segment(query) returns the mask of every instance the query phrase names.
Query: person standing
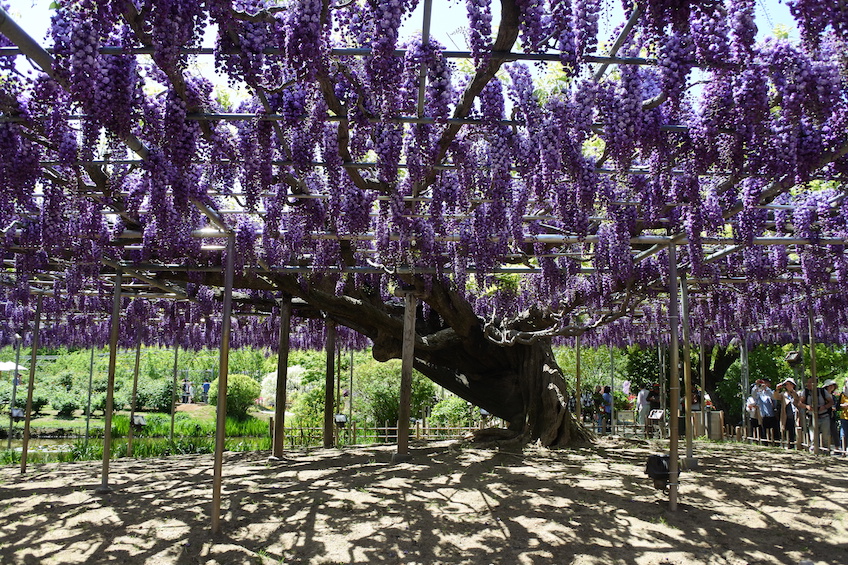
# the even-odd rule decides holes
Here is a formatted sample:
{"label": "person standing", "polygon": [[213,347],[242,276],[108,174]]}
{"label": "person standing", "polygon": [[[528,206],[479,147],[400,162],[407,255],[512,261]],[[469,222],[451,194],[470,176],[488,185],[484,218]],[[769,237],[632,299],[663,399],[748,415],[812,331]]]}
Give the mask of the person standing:
{"label": "person standing", "polygon": [[206,403],[208,402],[208,396],[211,385],[208,378],[205,378],[201,386],[202,390],[201,397],[201,402]]}
{"label": "person standing", "polygon": [[[836,387],[836,381],[829,379],[824,382],[822,387],[817,389],[816,401],[818,430],[819,436],[819,444],[822,449],[829,449],[831,442],[831,414],[834,403],[832,392]],[[811,411],[813,407],[811,403],[813,396],[812,389],[805,392],[805,403],[804,407],[807,411]]]}
{"label": "person standing", "polygon": [[611,419],[612,413],[613,397],[610,386],[605,386],[602,396],[603,402],[603,412],[602,416],[603,428],[605,433],[611,433]]}
{"label": "person standing", "polygon": [[787,449],[793,449],[797,440],[796,431],[798,423],[798,409],[801,403],[801,399],[797,391],[797,385],[794,379],[790,377],[777,385],[777,388],[774,394],[774,399],[783,408],[780,412],[780,419],[781,437],[787,439]]}
{"label": "person standing", "polygon": [[768,440],[780,440],[780,429],[775,409],[774,400],[775,393],[770,387],[769,381],[764,379],[756,380],[757,388],[754,396],[758,407],[761,419],[761,437]]}
{"label": "person standing", "polygon": [[846,378],[843,389],[835,398],[835,406],[839,427],[839,443],[843,457],[848,456],[848,378]]}
{"label": "person standing", "polygon": [[638,424],[642,426],[645,426],[650,409],[648,398],[650,391],[647,384],[643,384],[638,393],[637,398]]}
{"label": "person standing", "polygon": [[188,377],[185,377],[182,384],[182,388],[181,399],[183,404],[187,404],[189,402],[190,384]]}

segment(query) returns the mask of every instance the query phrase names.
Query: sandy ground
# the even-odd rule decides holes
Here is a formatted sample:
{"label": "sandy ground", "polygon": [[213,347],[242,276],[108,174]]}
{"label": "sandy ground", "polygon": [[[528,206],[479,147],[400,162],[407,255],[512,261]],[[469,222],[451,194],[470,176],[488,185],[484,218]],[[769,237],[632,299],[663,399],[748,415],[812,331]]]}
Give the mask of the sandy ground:
{"label": "sandy ground", "polygon": [[51,464],[30,468],[25,476],[15,468],[0,468],[0,564],[120,563],[124,564],[267,563],[308,564],[552,564],[765,563],[796,564],[802,562],[848,564],[848,463],[844,460],[737,444],[697,443],[699,469],[682,474],[678,509],[669,512],[667,495],[655,489],[644,473],[646,456],[661,449],[652,442],[609,438],[589,448],[569,450],[479,448],[459,441],[413,445],[413,461],[391,465],[392,446],[289,452],[283,461],[270,463],[266,453],[225,454],[222,534],[210,534],[212,456],[190,456],[151,460],[120,460],[112,463],[110,477],[113,494],[95,495],[92,489],[100,484],[101,463]]}

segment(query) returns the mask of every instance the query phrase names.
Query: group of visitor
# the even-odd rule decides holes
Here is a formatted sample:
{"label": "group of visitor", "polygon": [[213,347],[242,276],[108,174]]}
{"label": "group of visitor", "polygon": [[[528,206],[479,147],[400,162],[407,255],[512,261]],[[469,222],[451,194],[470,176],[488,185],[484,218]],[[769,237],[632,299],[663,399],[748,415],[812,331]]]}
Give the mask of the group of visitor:
{"label": "group of visitor", "polygon": [[[181,390],[181,400],[183,404],[190,404],[195,402],[195,388],[193,383],[185,376]],[[208,379],[205,379],[201,386],[201,391],[200,402],[204,403],[208,402],[208,396],[211,385]]]}
{"label": "group of visitor", "polygon": [[844,384],[843,389],[837,393],[838,382],[828,378],[820,388],[812,377],[808,379],[803,389],[799,391],[796,381],[790,377],[778,384],[775,390],[771,390],[771,383],[766,379],[758,379],[751,389],[746,405],[751,424],[750,432],[762,438],[779,442],[786,441],[788,448],[793,448],[798,438],[796,430],[800,428],[810,450],[814,450],[817,430],[820,449],[830,453],[841,452],[844,456],[848,451],[848,378]]}

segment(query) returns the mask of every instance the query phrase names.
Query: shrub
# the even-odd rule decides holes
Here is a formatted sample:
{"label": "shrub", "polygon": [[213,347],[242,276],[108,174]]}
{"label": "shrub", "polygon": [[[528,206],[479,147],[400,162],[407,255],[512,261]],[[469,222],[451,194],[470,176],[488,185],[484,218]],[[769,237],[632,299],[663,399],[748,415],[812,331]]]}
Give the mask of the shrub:
{"label": "shrub", "polygon": [[440,401],[433,407],[430,419],[430,425],[448,427],[467,427],[474,424],[474,418],[473,409],[470,403],[457,396],[450,396]]}
{"label": "shrub", "polygon": [[138,406],[156,412],[170,413],[172,406],[172,401],[173,381],[170,379],[152,380],[145,381],[139,389],[138,402]]}
{"label": "shrub", "polygon": [[78,398],[71,394],[64,392],[60,392],[55,394],[51,402],[51,406],[58,411],[57,416],[64,418],[68,418],[72,417],[75,411],[81,408],[81,404]]}
{"label": "shrub", "polygon": [[[260,393],[261,389],[260,384],[247,375],[238,374],[228,375],[227,392],[227,414],[236,419],[246,419],[249,408],[253,406]],[[209,403],[213,405],[217,406],[218,394],[218,386],[219,380],[217,379],[211,383],[209,395]]]}

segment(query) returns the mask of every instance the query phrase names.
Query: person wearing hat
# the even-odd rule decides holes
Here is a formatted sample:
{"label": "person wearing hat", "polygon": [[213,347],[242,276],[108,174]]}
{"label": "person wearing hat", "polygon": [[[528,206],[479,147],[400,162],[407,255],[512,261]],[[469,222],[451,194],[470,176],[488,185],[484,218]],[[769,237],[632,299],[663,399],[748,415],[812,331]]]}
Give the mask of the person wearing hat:
{"label": "person wearing hat", "polygon": [[[837,384],[834,380],[828,378],[818,390],[816,401],[818,429],[819,437],[819,445],[824,449],[829,449],[831,442],[831,414],[834,401],[832,393],[835,389]],[[805,395],[806,404],[803,407],[809,411],[814,407],[810,404],[813,394]]]}
{"label": "person wearing hat", "polygon": [[760,434],[762,438],[767,439],[770,431],[773,440],[780,440],[780,428],[775,409],[775,405],[774,401],[775,393],[770,387],[769,381],[762,379],[757,379],[752,395],[759,413],[760,419]]}
{"label": "person wearing hat", "polygon": [[774,395],[775,401],[783,408],[780,412],[780,421],[781,437],[787,440],[787,449],[793,449],[796,441],[796,428],[798,424],[798,409],[801,403],[801,399],[797,391],[797,384],[793,378],[789,377],[777,385]]}
{"label": "person wearing hat", "polygon": [[842,392],[835,396],[834,404],[839,425],[839,441],[841,448],[843,457],[848,456],[848,378],[846,378]]}

